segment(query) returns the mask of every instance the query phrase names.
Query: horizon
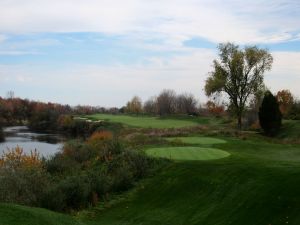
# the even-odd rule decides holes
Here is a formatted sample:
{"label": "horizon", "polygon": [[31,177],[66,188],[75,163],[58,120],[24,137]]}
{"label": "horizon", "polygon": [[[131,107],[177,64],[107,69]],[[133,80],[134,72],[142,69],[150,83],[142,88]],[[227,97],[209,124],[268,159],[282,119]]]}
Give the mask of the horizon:
{"label": "horizon", "polygon": [[294,0],[286,1],[276,0],[270,3],[259,0],[248,2],[233,0],[227,1],[225,5],[221,0],[179,1],[149,1],[127,0],[125,5],[120,5],[120,1],[94,0],[81,1],[77,0],[29,1],[12,0],[0,2],[0,79],[1,97],[11,90],[19,97],[42,101],[73,105],[85,105],[109,107],[121,107],[135,95],[139,96],[144,101],[165,89],[172,89],[179,93],[187,92],[193,94],[201,103],[207,100],[203,90],[204,82],[212,68],[212,61],[217,58],[217,44],[229,41],[243,46],[254,45],[269,49],[274,59],[272,71],[265,73],[265,84],[273,93],[288,88],[297,99],[300,95],[299,83],[300,77],[300,2]]}

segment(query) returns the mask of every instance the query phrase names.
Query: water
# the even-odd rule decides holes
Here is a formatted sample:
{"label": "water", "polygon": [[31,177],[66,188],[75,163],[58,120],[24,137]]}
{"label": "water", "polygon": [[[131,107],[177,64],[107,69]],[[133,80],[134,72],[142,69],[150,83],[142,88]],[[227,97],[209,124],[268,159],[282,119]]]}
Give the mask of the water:
{"label": "water", "polygon": [[2,152],[8,149],[14,148],[17,146],[22,147],[25,153],[29,153],[31,151],[36,149],[42,156],[46,156],[53,155],[61,149],[64,139],[61,135],[55,134],[36,133],[30,130],[25,126],[15,126],[9,127],[4,128],[5,140],[4,142],[0,143],[0,156]]}

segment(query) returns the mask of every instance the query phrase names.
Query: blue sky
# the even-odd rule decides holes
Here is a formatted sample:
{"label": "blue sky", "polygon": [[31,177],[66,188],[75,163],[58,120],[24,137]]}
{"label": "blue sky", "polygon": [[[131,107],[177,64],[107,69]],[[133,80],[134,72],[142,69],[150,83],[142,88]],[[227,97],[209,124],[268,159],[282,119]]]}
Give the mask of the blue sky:
{"label": "blue sky", "polygon": [[230,41],[242,46],[255,44],[263,48],[268,48],[274,57],[273,69],[266,74],[265,81],[268,87],[275,92],[282,89],[290,89],[296,96],[300,96],[299,84],[300,80],[300,2],[295,0],[286,1],[278,0],[268,1],[258,0],[246,1],[230,0],[226,1],[218,0],[154,0],[150,1],[146,0],[46,0],[42,1],[34,0],[2,0],[0,6],[0,95],[5,96],[6,91],[13,90],[17,96],[46,101],[52,101],[74,105],[85,104],[108,106],[122,106],[134,95],[140,95],[144,101],[166,87],[181,92],[191,92],[202,102],[206,101],[203,89],[204,81],[211,68],[212,60],[217,57],[216,47],[218,43]]}

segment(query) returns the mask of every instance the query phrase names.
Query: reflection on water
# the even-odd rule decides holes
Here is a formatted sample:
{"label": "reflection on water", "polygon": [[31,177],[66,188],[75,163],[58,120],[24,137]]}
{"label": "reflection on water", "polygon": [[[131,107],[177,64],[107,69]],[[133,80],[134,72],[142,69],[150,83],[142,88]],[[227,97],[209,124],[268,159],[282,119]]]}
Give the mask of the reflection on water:
{"label": "reflection on water", "polygon": [[44,156],[48,156],[53,154],[60,150],[62,143],[64,139],[61,135],[55,134],[46,134],[33,132],[29,130],[26,126],[16,126],[4,128],[5,140],[4,142],[0,143],[0,154],[8,148],[15,148],[17,145],[23,148],[25,152],[30,153],[31,150],[37,149],[40,153],[40,154]]}

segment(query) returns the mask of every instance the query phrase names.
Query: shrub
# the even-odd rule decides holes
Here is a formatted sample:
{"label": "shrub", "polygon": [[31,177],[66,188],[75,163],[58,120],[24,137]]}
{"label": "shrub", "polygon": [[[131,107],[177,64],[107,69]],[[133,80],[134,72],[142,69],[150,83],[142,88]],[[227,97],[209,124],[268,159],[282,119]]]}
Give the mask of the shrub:
{"label": "shrub", "polygon": [[89,205],[91,197],[91,186],[89,181],[87,177],[83,175],[78,175],[76,176],[71,176],[61,180],[56,184],[52,185],[43,197],[42,201],[42,206],[46,208],[58,211],[67,211],[71,209],[75,209],[77,210],[85,207]]}
{"label": "shrub", "polygon": [[9,149],[5,152],[3,154],[0,160],[0,201],[7,202],[11,202],[36,206],[38,205],[44,189],[49,183],[49,178],[47,173],[37,151],[33,151],[29,154],[24,153],[22,148],[18,147],[13,149]]}
{"label": "shrub", "polygon": [[111,132],[107,131],[98,131],[94,132],[88,139],[88,142],[92,144],[95,142],[95,143],[101,141],[99,142],[104,141],[111,141],[113,138],[113,136]]}
{"label": "shrub", "polygon": [[80,170],[81,166],[79,163],[70,157],[67,157],[60,153],[58,153],[45,161],[45,167],[48,173],[49,173],[52,175],[72,174],[78,172],[76,171]]}
{"label": "shrub", "polygon": [[276,98],[272,95],[272,93],[268,91],[269,92],[266,92],[261,106],[259,110],[259,118],[260,124],[262,128],[266,134],[272,136],[276,134],[279,130],[282,124],[282,115],[279,108],[279,105]]}
{"label": "shrub", "polygon": [[42,161],[37,150],[31,151],[30,154],[26,154],[21,147],[17,146],[17,147],[11,149],[7,149],[7,151],[4,151],[3,154],[0,159],[0,167],[5,168],[10,168],[14,169],[21,168],[37,168],[42,167]]}

